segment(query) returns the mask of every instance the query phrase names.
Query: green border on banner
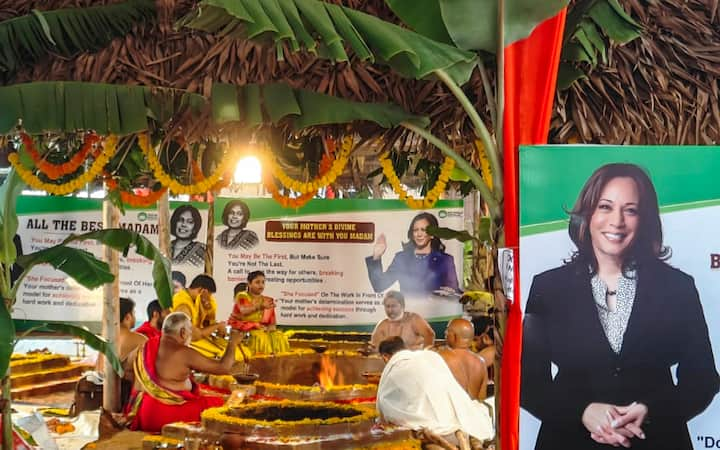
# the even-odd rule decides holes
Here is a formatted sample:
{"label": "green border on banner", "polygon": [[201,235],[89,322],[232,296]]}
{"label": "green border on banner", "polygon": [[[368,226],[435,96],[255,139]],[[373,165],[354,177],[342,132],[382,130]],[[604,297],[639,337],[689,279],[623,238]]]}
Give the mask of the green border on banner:
{"label": "green border on banner", "polygon": [[[559,230],[567,227],[567,209],[572,208],[578,193],[593,171],[604,164],[612,162],[632,162],[646,169],[657,187],[658,199],[663,213],[720,205],[720,185],[714,177],[708,177],[707,173],[720,173],[720,146],[619,146],[597,145],[550,145],[546,146],[520,146],[520,191],[522,195],[520,202],[520,236]],[[544,189],[533,189],[542,185]]]}
{"label": "green border on banner", "polygon": [[[72,197],[63,197],[63,202],[58,202],[56,196],[33,196],[24,195],[19,198],[16,208],[18,215],[24,214],[43,213],[73,212],[92,211],[102,211],[103,199]],[[170,202],[170,210],[180,205],[186,204],[190,204],[201,210],[205,210],[209,209],[208,203],[189,201],[187,202],[174,200]],[[125,207],[125,211],[138,210],[155,210],[155,207],[149,207],[135,208]]]}
{"label": "green border on banner", "polygon": [[[329,214],[333,214],[373,210],[378,211],[406,210],[410,209],[403,200],[372,199],[335,199],[331,200],[323,199],[312,199],[300,209],[284,208],[276,202],[268,202],[268,198],[236,198],[222,197],[216,199],[214,216],[216,224],[222,224],[222,214],[225,204],[233,200],[240,200],[246,203],[251,213],[250,221],[261,221],[295,216]],[[453,208],[463,207],[463,200],[439,200],[432,209]]]}

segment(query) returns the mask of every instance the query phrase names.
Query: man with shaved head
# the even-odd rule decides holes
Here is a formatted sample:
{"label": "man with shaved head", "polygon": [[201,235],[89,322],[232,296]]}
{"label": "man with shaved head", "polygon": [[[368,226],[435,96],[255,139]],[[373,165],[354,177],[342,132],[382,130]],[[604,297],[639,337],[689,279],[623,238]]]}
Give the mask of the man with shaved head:
{"label": "man with shaved head", "polygon": [[446,331],[446,340],[448,348],[439,352],[447,364],[459,384],[467,391],[471,398],[479,400],[485,399],[487,394],[487,368],[484,362],[473,353],[470,348],[474,339],[474,328],[472,323],[464,319],[453,319],[448,324]]}

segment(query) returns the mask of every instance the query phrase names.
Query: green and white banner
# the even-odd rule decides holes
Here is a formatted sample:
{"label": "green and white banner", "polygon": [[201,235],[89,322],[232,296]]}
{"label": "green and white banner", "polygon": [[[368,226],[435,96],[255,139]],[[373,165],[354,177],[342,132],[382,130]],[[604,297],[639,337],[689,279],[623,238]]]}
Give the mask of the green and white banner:
{"label": "green and white banner", "polygon": [[[384,292],[390,289],[402,290],[406,297],[406,308],[432,321],[460,315],[462,311],[457,295],[441,293],[442,281],[435,285],[429,281],[440,270],[450,268],[432,261],[443,258],[432,253],[429,257],[430,274],[420,271],[409,281],[402,273],[406,268],[395,262],[391,274],[388,269],[396,258],[400,261],[404,255],[403,246],[411,241],[409,231],[413,219],[421,212],[408,209],[402,201],[389,200],[313,200],[297,211],[282,208],[271,199],[218,199],[215,210],[214,275],[222,301],[219,297],[218,318],[228,317],[232,307],[230,300],[234,285],[246,281],[248,272],[260,270],[266,274],[266,294],[276,299],[278,324],[294,326],[371,326],[385,317],[382,301]],[[439,201],[435,209],[424,211],[435,217],[439,226],[464,230],[462,201]],[[374,287],[370,278],[366,258],[372,255],[375,242],[382,234],[388,246],[376,267],[383,272]],[[462,281],[462,245],[456,241],[444,242],[446,258],[452,261],[452,279]],[[238,220],[247,224],[232,223],[234,213],[250,216]]]}
{"label": "green and white banner", "polygon": [[[432,252],[426,260],[402,259],[409,254],[402,247],[412,243],[411,223],[421,224],[435,220],[440,227],[464,229],[463,201],[441,201],[419,221],[414,220],[420,211],[409,210],[401,200],[313,200],[297,211],[282,208],[272,199],[235,199],[217,198],[215,205],[213,246],[207,247],[208,204],[171,202],[171,237],[172,269],[185,275],[188,286],[194,276],[204,272],[206,253],[211,257],[217,286],[218,320],[225,320],[232,310],[234,285],[247,279],[248,272],[262,270],[266,275],[266,294],[277,300],[277,324],[291,326],[341,326],[353,328],[370,327],[386,316],[381,301],[387,289],[400,289],[406,294],[406,308],[436,322],[460,315],[462,311],[457,290],[462,287],[463,247],[458,241],[442,242],[445,251]],[[22,282],[13,316],[16,320],[77,322],[98,330],[102,312],[102,288],[89,292],[49,265],[35,267]],[[57,244],[69,236],[102,228],[102,200],[64,197],[22,197],[18,202],[19,225],[18,234],[22,251],[28,253]],[[126,258],[120,257],[120,294],[136,301],[137,322],[144,321],[146,305],[155,298],[151,262],[131,252]],[[158,245],[158,216],[155,210],[128,209],[120,220],[121,226],[140,233]],[[372,256],[376,241],[382,235],[386,243],[386,250],[374,265],[373,285],[365,258]],[[102,259],[102,247],[88,240],[78,245]]]}
{"label": "green and white banner", "polygon": [[[712,351],[704,354],[694,342],[694,350],[704,355],[704,361],[687,363],[682,357],[665,370],[671,372],[674,382],[699,390],[715,382],[712,376],[693,379],[687,364],[701,366],[712,359],[713,351],[716,372],[720,361],[720,186],[720,147],[627,146],[531,146],[520,149],[521,238],[520,243],[520,301],[524,312],[534,277],[551,269],[563,267],[577,250],[568,233],[569,215],[581,190],[595,170],[609,163],[632,163],[645,170],[657,192],[661,215],[663,244],[671,249],[669,265],[693,277],[706,323],[696,322],[691,327],[701,330],[707,325]],[[554,328],[538,334],[546,337],[563,334],[572,345],[549,342],[544,346],[551,378],[546,387],[547,405],[566,404],[575,393],[562,391],[570,378],[587,369],[575,365],[596,349],[590,342],[590,328],[602,331],[600,320],[582,332],[574,326],[579,318],[566,313],[563,320],[547,325]],[[557,416],[546,423],[538,416],[546,409],[540,405],[532,414],[525,409],[521,410],[520,449],[546,448],[552,437],[538,438],[538,429],[550,430],[560,438],[567,438],[568,448],[581,448],[569,444],[577,433],[587,440],[591,437],[579,413],[562,426]],[[715,396],[707,407],[699,401],[689,423],[689,445],[696,449],[720,448],[720,398]],[[680,316],[667,317],[668,311],[654,311],[656,323],[666,325],[663,340],[654,340],[655,333],[645,329],[644,358],[660,358],[673,350],[675,344],[686,345],[690,343],[674,342],[672,336],[687,336]],[[683,407],[679,402],[690,401],[691,395],[683,395],[684,399],[674,399],[671,391],[661,405],[662,410],[648,408],[647,422],[643,423],[649,442],[659,434],[655,427],[660,423],[684,429],[685,423],[680,417]],[[642,361],[625,361],[621,350],[615,374],[608,373],[604,386],[612,386],[622,366],[633,370],[634,364],[644,367]],[[523,380],[522,405],[541,397],[537,392],[525,392],[534,380]],[[591,289],[587,286],[587,295],[575,295],[569,302],[591,301],[588,311],[595,311]],[[623,228],[613,233],[606,230],[602,233],[614,245],[628,233]],[[564,300],[560,294],[553,299],[544,299],[542,315]],[[632,309],[625,337],[641,320]],[[649,281],[657,289],[672,289],[664,278]],[[566,348],[581,350],[575,359],[567,360]],[[572,281],[567,281],[557,292],[572,292]],[[525,328],[525,351],[529,350],[528,340],[536,337]],[[675,410],[678,423],[661,421],[660,417],[672,416]],[[596,398],[593,402],[613,403],[606,392],[604,398]],[[593,391],[593,381],[587,378],[583,389]],[[640,216],[637,234],[647,226]],[[637,280],[641,289],[648,285],[648,280]],[[534,355],[523,355],[535,361],[543,359]],[[591,221],[589,234],[595,239]],[[685,378],[677,381],[681,370]],[[601,198],[604,191],[593,194]],[[649,377],[647,383],[657,382]],[[541,320],[532,323],[546,323]]]}
{"label": "green and white banner", "polygon": [[[25,277],[19,289],[13,316],[17,320],[78,322],[86,324],[97,330],[102,314],[102,287],[91,291],[80,286],[62,272],[44,264],[36,267]],[[23,196],[17,203],[19,220],[18,235],[22,252],[26,254],[59,244],[70,234],[79,234],[102,229],[102,200],[65,197],[45,197]],[[176,226],[172,233],[172,241],[178,249],[173,265],[173,270],[181,270],[188,276],[188,280],[204,271],[204,259],[198,264],[183,256],[178,241],[190,243],[182,249],[200,248],[204,256],[206,236],[208,212],[207,204],[172,202]],[[136,254],[131,250],[127,257],[120,256],[120,296],[132,298],[136,303],[136,314],[138,321],[144,321],[146,304],[155,299],[152,276],[152,262]],[[141,233],[154,244],[158,244],[158,216],[154,210],[128,209],[120,221],[120,227]],[[102,260],[103,250],[101,245],[92,240],[71,245],[87,250]]]}

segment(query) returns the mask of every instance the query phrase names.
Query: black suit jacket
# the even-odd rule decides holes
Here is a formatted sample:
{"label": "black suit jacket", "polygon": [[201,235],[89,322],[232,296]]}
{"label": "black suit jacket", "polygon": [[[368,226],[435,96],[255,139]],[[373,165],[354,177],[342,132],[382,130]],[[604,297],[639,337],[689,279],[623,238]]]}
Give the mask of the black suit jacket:
{"label": "black suit jacket", "polygon": [[[709,405],[720,386],[701,304],[692,277],[657,260],[637,268],[638,284],[634,303],[619,356],[612,350],[603,330],[592,294],[589,270],[584,264],[572,263],[543,273],[534,277],[526,308],[523,337],[521,406],[542,421],[535,449],[606,449],[610,446],[594,443],[581,421],[583,411],[592,402],[626,405],[636,401],[648,406],[647,422],[643,425],[647,440],[633,440],[633,449],[693,449],[686,423]],[[677,386],[673,380],[670,368],[677,364]],[[559,369],[555,377],[551,377],[551,362]]]}

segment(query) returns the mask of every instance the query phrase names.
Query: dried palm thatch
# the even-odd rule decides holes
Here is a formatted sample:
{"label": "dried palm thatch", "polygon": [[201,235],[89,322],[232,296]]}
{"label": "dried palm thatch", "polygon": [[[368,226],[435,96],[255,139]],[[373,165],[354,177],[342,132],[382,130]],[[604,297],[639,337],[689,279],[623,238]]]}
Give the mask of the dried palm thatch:
{"label": "dried palm thatch", "polygon": [[[278,61],[275,49],[255,42],[225,39],[187,29],[173,30],[170,25],[190,10],[192,1],[158,0],[159,21],[138,26],[133,34],[116,40],[100,52],[69,58],[51,56],[42,62],[22,69],[8,83],[42,80],[71,80],[170,87],[208,95],[214,81],[238,84],[284,81],[293,87],[301,87],[358,101],[392,101],[410,112],[430,116],[434,134],[450,138],[477,167],[476,154],[468,143],[473,134],[466,116],[454,98],[439,82],[402,79],[385,67],[363,63],[353,58],[347,63],[334,64],[310,54],[285,52],[285,60]],[[717,0],[660,1],[622,0],[623,5],[644,27],[643,37],[627,45],[610,49],[607,64],[596,68],[587,79],[574,84],[568,91],[560,93],[551,129],[551,141],[560,143],[576,139],[583,142],[636,144],[711,143],[720,141],[720,111],[718,89],[720,27]],[[0,20],[27,13],[34,8],[43,10],[103,3],[89,0],[19,1],[0,0]],[[395,23],[399,22],[382,0],[334,0],[339,3],[371,13]],[[489,124],[489,109],[482,87],[480,74],[476,70],[466,90]],[[402,130],[391,132],[386,142],[413,143]],[[430,158],[438,158],[439,154],[431,150]]]}
{"label": "dried palm thatch", "polygon": [[576,83],[567,91],[559,94],[556,112],[551,128],[551,141],[562,143],[575,139],[589,143],[654,144],[717,144],[720,140],[720,18],[717,0],[659,1],[622,0],[625,9],[642,24],[644,31],[641,38],[624,46],[611,48],[608,55],[608,64],[600,67],[585,80]]}

